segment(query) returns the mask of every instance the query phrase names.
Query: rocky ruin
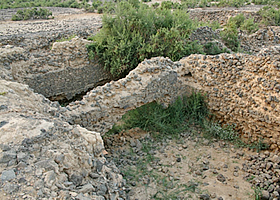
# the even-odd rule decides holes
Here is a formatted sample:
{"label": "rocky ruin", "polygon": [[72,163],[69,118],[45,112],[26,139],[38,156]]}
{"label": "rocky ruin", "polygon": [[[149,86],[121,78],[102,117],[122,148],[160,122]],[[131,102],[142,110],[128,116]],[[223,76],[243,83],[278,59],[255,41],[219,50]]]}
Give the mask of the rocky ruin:
{"label": "rocky ruin", "polygon": [[[55,41],[62,33],[56,30],[52,34],[47,34],[48,29],[39,34],[36,32],[18,37],[19,32],[5,29],[5,35],[0,37],[1,44],[0,65],[0,136],[1,140],[0,151],[0,194],[7,199],[27,199],[50,198],[67,199],[71,198],[82,199],[126,199],[129,188],[125,186],[125,181],[113,162],[107,162],[103,154],[106,154],[101,136],[113,126],[127,111],[156,100],[166,106],[180,95],[189,94],[194,90],[200,91],[207,94],[209,107],[217,116],[221,123],[235,124],[243,137],[251,141],[262,139],[269,143],[271,150],[278,152],[280,145],[279,141],[280,133],[280,119],[279,114],[280,86],[279,27],[269,27],[261,30],[249,36],[241,35],[241,45],[248,47],[247,51],[256,55],[240,54],[222,54],[214,56],[192,55],[173,63],[169,58],[158,57],[146,60],[141,63],[124,78],[117,81],[109,81],[113,78],[93,61],[89,61],[85,46],[90,42],[83,38],[97,31],[101,22],[97,20],[99,25],[90,30],[86,25],[84,30],[73,29],[73,33],[79,36],[71,40],[57,43]],[[86,91],[92,87],[96,87],[87,93],[82,100],[73,102],[66,107],[62,107],[56,102],[52,102],[43,96],[59,100],[63,98],[70,99],[77,94]],[[65,19],[58,27],[65,29],[63,33],[67,36],[72,28],[68,25],[73,21]],[[61,23],[54,20],[39,22],[43,24],[54,23]],[[22,22],[23,27],[30,22]],[[201,33],[200,41],[204,40]],[[105,82],[103,86],[97,86]]]}

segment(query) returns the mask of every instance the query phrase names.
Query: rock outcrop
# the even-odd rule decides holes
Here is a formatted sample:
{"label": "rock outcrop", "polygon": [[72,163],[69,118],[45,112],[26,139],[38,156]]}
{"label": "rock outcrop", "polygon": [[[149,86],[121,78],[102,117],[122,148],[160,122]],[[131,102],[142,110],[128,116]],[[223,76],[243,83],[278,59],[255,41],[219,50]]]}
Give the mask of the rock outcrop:
{"label": "rock outcrop", "polygon": [[[34,91],[43,95],[53,100],[69,100],[78,94],[83,93],[94,87],[101,85],[108,81],[112,80],[111,74],[105,70],[95,62],[88,59],[86,46],[90,41],[83,39],[93,35],[98,31],[101,26],[101,18],[98,14],[88,13],[84,13],[76,9],[62,9],[56,15],[54,19],[46,20],[27,21],[12,23],[4,21],[0,26],[0,76],[2,79],[14,81],[21,83],[28,84]],[[66,39],[71,36],[78,36],[71,41]],[[55,42],[60,39],[64,39],[67,41],[60,43]],[[68,12],[76,15],[69,17]],[[58,9],[52,8],[57,11]]]}
{"label": "rock outcrop", "polygon": [[66,108],[60,108],[59,104],[51,102],[41,95],[36,94],[31,91],[28,86],[17,83],[0,80],[0,114],[1,118],[0,123],[0,169],[1,173],[0,180],[0,191],[1,199],[29,199],[50,198],[67,199],[71,198],[82,199],[117,199],[119,196],[125,198],[125,194],[124,181],[118,170],[113,163],[108,163],[103,156],[104,150],[103,142],[99,133],[86,130],[78,125],[72,126],[58,118],[64,112]]}

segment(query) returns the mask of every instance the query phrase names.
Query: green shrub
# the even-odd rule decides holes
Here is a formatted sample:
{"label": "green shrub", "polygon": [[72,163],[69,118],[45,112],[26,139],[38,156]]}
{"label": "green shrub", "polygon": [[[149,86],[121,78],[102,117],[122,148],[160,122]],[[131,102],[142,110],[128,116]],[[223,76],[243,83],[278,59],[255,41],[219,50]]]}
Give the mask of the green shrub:
{"label": "green shrub", "polygon": [[242,0],[220,0],[218,4],[219,7],[223,7],[227,6],[234,7],[240,7],[244,5],[246,5],[244,4],[248,1]]}
{"label": "green shrub", "polygon": [[220,49],[218,45],[216,43],[212,42],[208,42],[208,43],[204,45],[204,52],[208,55],[215,55],[223,53],[230,53],[226,48]]}
{"label": "green shrub", "polygon": [[152,7],[156,9],[157,8],[158,8],[160,4],[157,2],[153,4],[152,3]]}
{"label": "green shrub", "polygon": [[14,1],[8,0],[1,0],[0,3],[0,9],[14,8],[18,8],[37,7],[66,7],[83,8],[86,3],[87,5],[88,1],[84,1],[81,3],[79,3],[75,0],[62,0],[64,1],[58,0],[49,0],[45,1],[39,0],[12,0]]}
{"label": "green shrub", "polygon": [[223,127],[219,124],[215,122],[205,120],[203,125],[204,131],[203,130],[204,137],[212,139],[212,138],[216,138],[221,140],[230,141],[235,141],[240,138],[239,137],[237,133],[237,132],[234,131],[234,127],[232,126],[227,125]]}
{"label": "green shrub", "polygon": [[193,8],[197,7],[198,3],[198,1],[196,0],[182,0],[181,3],[182,1],[182,6],[184,9],[189,8]]}
{"label": "green shrub", "polygon": [[195,42],[189,41],[189,36],[194,29],[196,28],[197,24],[191,20],[185,11],[177,10],[173,11],[165,9],[159,9],[155,10],[142,3],[141,4],[125,2],[119,2],[115,10],[115,16],[109,15],[103,15],[103,27],[98,34],[91,38],[94,42],[88,46],[89,55],[91,59],[98,59],[99,63],[111,71],[112,74],[116,76],[123,75],[137,66],[145,58],[149,58],[155,56],[167,56],[174,60],[177,60],[184,56],[194,53],[203,53],[202,48]]}
{"label": "green shrub", "polygon": [[245,19],[245,17],[243,13],[236,15],[235,17],[231,17],[228,22],[230,25],[231,23],[236,25],[237,28],[240,28],[243,23],[244,23]]}
{"label": "green shrub", "polygon": [[264,7],[258,11],[258,15],[259,13],[262,17],[262,23],[263,23],[268,26],[280,26],[280,12],[279,8],[278,10],[270,6],[266,6]]}
{"label": "green shrub", "polygon": [[245,31],[250,34],[251,33],[252,33],[258,30],[258,23],[254,23],[254,19],[253,18],[245,19],[245,17],[243,13],[239,14],[234,17],[231,17],[228,22],[228,24],[235,24],[236,26],[236,28],[240,28],[240,29]]}
{"label": "green shrub", "polygon": [[212,28],[212,30],[215,30],[221,28],[221,26],[219,22],[217,21],[212,21],[208,26]]}
{"label": "green shrub", "polygon": [[115,7],[115,3],[111,2],[104,2],[106,3],[100,4],[97,8],[97,10],[99,14],[103,13],[107,13],[112,14],[114,13],[116,8]]}
{"label": "green shrub", "polygon": [[229,22],[224,28],[224,29],[220,34],[223,41],[226,46],[231,49],[231,50],[236,52],[238,50],[240,43],[239,39],[238,38],[238,30],[236,24],[232,22]]}
{"label": "green shrub", "polygon": [[258,23],[255,23],[253,18],[248,18],[250,19],[245,20],[243,24],[241,25],[240,29],[246,31],[250,34],[256,32],[259,28],[259,27]]}
{"label": "green shrub", "polygon": [[32,19],[48,19],[48,17],[52,15],[52,12],[47,9],[44,9],[40,8],[39,10],[36,8],[32,8],[34,9],[30,9],[18,10],[16,14],[12,16],[12,20],[15,21],[25,20]]}
{"label": "green shrub", "polygon": [[174,3],[171,1],[163,1],[161,4],[161,8],[166,9],[173,9],[173,7]]}
{"label": "green shrub", "polygon": [[96,9],[101,5],[102,5],[102,1],[98,0],[94,0],[92,3],[92,7]]}
{"label": "green shrub", "polygon": [[279,0],[252,0],[252,3],[262,5],[273,5],[279,7],[280,5],[280,4]]}

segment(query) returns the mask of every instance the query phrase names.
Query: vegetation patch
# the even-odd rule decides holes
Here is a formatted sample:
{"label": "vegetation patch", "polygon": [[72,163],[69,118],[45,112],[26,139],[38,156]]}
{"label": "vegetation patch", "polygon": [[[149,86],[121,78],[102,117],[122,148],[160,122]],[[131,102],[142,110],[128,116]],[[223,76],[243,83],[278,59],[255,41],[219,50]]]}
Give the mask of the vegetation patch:
{"label": "vegetation patch", "polygon": [[[260,10],[258,12],[262,17],[262,23],[268,26],[280,26],[280,10],[278,9],[276,9],[270,6],[266,6],[264,7]],[[280,2],[279,3],[280,5]]]}
{"label": "vegetation patch", "polygon": [[52,12],[50,10],[42,8],[36,9],[38,8],[34,8],[30,9],[18,10],[16,14],[12,16],[12,20],[15,21],[27,20],[32,19],[48,19],[50,15],[51,16],[52,16]]}
{"label": "vegetation patch", "polygon": [[[155,102],[151,103],[130,111],[124,115],[119,125],[114,125],[112,129],[104,136],[105,146],[108,140],[115,142],[126,138],[140,134],[139,141],[140,145],[127,139],[129,146],[125,149],[122,143],[113,144],[119,149],[112,152],[118,152],[113,158],[114,162],[118,165],[124,177],[129,185],[140,187],[144,186],[148,188],[154,184],[156,187],[156,192],[150,197],[153,199],[173,199],[184,198],[187,193],[189,194],[189,199],[194,199],[193,195],[203,197],[208,195],[208,191],[201,190],[202,183],[190,180],[188,183],[182,183],[173,175],[171,179],[168,169],[175,165],[175,162],[179,163],[187,158],[181,155],[179,150],[174,156],[175,158],[174,164],[169,164],[173,161],[163,162],[155,152],[165,153],[160,150],[168,148],[164,145],[173,140],[172,144],[185,145],[184,138],[191,138],[197,143],[205,145],[205,140],[210,145],[214,141],[220,140],[227,144],[234,144],[238,147],[246,147],[253,148],[256,143],[251,144],[247,144],[242,141],[232,125],[226,125],[222,126],[213,120],[214,116],[209,112],[206,102],[206,96],[200,93],[192,93],[191,97],[179,97],[176,101],[166,108]],[[197,165],[189,167],[187,173],[197,173]],[[263,150],[263,142],[258,142],[259,145],[257,151]],[[140,129],[145,130],[146,135],[142,134]],[[199,176],[204,173],[200,170]],[[200,154],[196,159],[200,160]],[[258,195],[258,191],[255,191],[255,195]],[[205,163],[208,163],[203,159]]]}
{"label": "vegetation patch", "polygon": [[1,0],[0,3],[0,9],[17,8],[37,7],[64,7],[77,8],[81,8],[88,4],[88,0],[84,0],[80,3],[79,3],[75,0],[62,0],[64,1],[58,0],[47,0],[49,1],[37,0]]}

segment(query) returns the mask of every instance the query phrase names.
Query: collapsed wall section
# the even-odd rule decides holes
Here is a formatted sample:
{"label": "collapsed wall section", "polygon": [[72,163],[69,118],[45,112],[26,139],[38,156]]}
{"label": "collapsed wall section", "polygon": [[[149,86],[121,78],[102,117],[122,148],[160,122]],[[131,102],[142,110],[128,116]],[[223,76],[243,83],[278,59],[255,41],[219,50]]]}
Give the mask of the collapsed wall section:
{"label": "collapsed wall section", "polygon": [[154,58],[144,61],[135,69],[131,71],[127,77],[118,81],[113,81],[91,91],[84,97],[82,101],[77,101],[69,105],[65,115],[68,121],[72,124],[78,124],[91,130],[103,133],[110,129],[117,120],[127,111],[153,101],[158,101],[166,105],[173,101],[178,96],[186,93],[189,94],[193,89],[208,93],[208,99],[209,107],[217,116],[221,123],[235,124],[237,129],[246,138],[251,141],[256,141],[262,138],[271,145],[271,149],[280,149],[280,115],[279,117],[280,107],[279,103],[280,97],[280,56],[268,57],[260,57],[242,54],[222,54],[216,56],[192,55],[183,59],[179,62],[173,62],[167,58]]}
{"label": "collapsed wall section", "polygon": [[177,68],[182,65],[178,62],[173,62],[167,58],[158,57],[143,61],[138,67],[130,72],[125,78],[105,84],[104,86],[100,86],[89,92],[84,97],[82,101],[77,101],[66,106],[69,111],[66,114],[68,121],[72,124],[78,124],[91,130],[99,132],[103,134],[111,128],[115,122],[117,122],[127,111],[151,102],[157,101],[167,106],[172,101],[176,99],[178,95],[191,91],[191,88],[187,85],[183,85],[177,74]]}

